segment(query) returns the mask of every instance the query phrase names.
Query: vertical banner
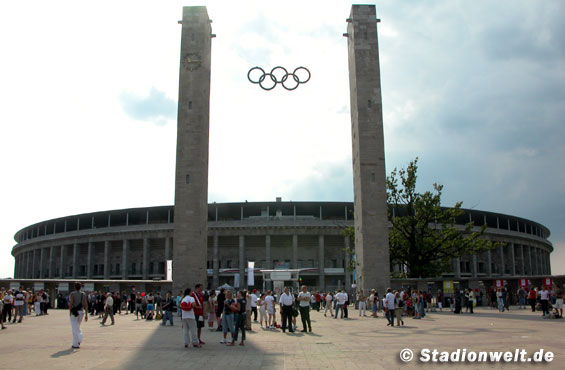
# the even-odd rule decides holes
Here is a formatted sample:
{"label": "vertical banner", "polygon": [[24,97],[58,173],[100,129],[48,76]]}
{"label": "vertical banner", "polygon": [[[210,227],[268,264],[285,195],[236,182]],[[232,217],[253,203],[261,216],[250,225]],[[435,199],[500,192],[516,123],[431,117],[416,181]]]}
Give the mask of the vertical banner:
{"label": "vertical banner", "polygon": [[235,288],[239,289],[240,283],[240,277],[239,273],[235,273],[234,276],[234,288]]}
{"label": "vertical banner", "polygon": [[497,287],[495,288],[502,288],[503,286],[503,280],[496,280],[495,286]]}
{"label": "vertical banner", "polygon": [[443,287],[444,293],[454,293],[454,288],[453,281],[444,281],[443,283]]}
{"label": "vertical banner", "polygon": [[248,264],[248,286],[254,286],[254,263],[253,261],[249,261]]}
{"label": "vertical banner", "polygon": [[172,260],[167,260],[166,263],[166,280],[172,280]]}
{"label": "vertical banner", "polygon": [[547,287],[552,287],[553,284],[552,279],[553,278],[544,278],[544,285]]}
{"label": "vertical banner", "polygon": [[526,287],[528,286],[527,282],[529,281],[526,279],[520,279],[519,282],[520,287]]}

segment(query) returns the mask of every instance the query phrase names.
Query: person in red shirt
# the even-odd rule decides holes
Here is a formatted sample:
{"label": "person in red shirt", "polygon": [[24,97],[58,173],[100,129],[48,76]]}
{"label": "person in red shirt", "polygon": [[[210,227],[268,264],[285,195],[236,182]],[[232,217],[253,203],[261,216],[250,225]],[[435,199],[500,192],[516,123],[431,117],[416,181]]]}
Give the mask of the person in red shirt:
{"label": "person in red shirt", "polygon": [[320,292],[316,292],[315,295],[316,309],[318,313],[320,310],[321,295],[318,293]]}
{"label": "person in red shirt", "polygon": [[205,342],[201,340],[201,331],[204,326],[204,319],[203,315],[204,311],[203,309],[204,301],[204,294],[202,293],[203,285],[201,284],[196,284],[194,291],[190,294],[195,300],[194,312],[197,325],[197,335],[200,345],[205,344]]}
{"label": "person in red shirt", "polygon": [[529,292],[528,296],[530,307],[531,305],[532,312],[535,312],[537,295],[537,291],[532,287]]}

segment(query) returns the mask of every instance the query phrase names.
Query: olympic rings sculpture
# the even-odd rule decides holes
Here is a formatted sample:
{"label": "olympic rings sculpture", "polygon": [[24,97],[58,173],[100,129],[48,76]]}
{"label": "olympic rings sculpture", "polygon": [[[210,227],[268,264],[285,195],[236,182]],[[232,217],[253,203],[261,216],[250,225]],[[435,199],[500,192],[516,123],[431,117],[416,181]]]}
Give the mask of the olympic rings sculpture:
{"label": "olympic rings sculpture", "polygon": [[[254,84],[258,84],[263,89],[268,91],[274,89],[279,83],[287,90],[291,91],[296,89],[301,84],[303,84],[309,81],[311,77],[310,71],[304,67],[298,67],[290,74],[285,67],[277,66],[275,67],[267,74],[263,68],[257,66],[249,69],[247,76],[249,81]],[[262,74],[256,81],[252,80],[251,73],[256,70],[260,71]],[[308,77],[303,80],[295,73],[302,70],[306,71]],[[265,80],[272,82],[264,84]],[[292,83],[287,84],[287,80]],[[292,80],[288,78],[292,76]]]}

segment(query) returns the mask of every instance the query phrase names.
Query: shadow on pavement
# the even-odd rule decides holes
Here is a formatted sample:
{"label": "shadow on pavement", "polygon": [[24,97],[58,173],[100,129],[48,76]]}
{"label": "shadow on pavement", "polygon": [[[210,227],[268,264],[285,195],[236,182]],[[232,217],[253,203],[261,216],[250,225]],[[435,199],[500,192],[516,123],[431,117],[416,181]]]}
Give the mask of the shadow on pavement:
{"label": "shadow on pavement", "polygon": [[55,353],[50,356],[50,357],[54,358],[58,358],[64,356],[70,355],[76,352],[75,351],[73,348],[68,348],[70,349],[63,350]]}

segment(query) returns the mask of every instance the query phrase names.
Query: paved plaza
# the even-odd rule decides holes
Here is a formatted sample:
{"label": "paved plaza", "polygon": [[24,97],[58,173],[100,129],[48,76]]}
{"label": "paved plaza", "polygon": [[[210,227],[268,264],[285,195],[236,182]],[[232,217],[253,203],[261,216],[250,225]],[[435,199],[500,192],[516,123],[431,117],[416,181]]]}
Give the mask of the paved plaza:
{"label": "paved plaza", "polygon": [[[93,317],[82,325],[84,337],[81,349],[71,350],[71,332],[67,310],[52,310],[47,317],[26,317],[22,324],[9,324],[7,330],[0,331],[0,369],[187,369],[383,369],[433,367],[479,369],[502,368],[507,369],[528,368],[565,369],[565,320],[543,320],[538,313],[516,309],[503,313],[479,307],[474,315],[467,314],[455,315],[447,311],[432,313],[422,320],[406,318],[404,327],[387,327],[385,318],[359,317],[356,310],[350,310],[350,319],[344,320],[324,317],[322,313],[312,312],[313,333],[283,333],[279,330],[262,330],[257,324],[248,336],[245,347],[220,345],[221,333],[203,329],[203,340],[207,343],[201,348],[184,349],[180,322],[176,316],[175,327],[161,327],[154,321],[136,320],[134,315],[116,315],[116,325],[101,327],[99,318]],[[512,351],[523,348],[530,354],[541,349],[555,353],[555,359],[550,363],[497,363],[427,364],[419,363],[417,359],[422,348],[436,348],[440,351],[452,351],[465,348],[469,351]],[[415,351],[414,361],[408,363],[400,362],[399,353],[404,347]]]}

